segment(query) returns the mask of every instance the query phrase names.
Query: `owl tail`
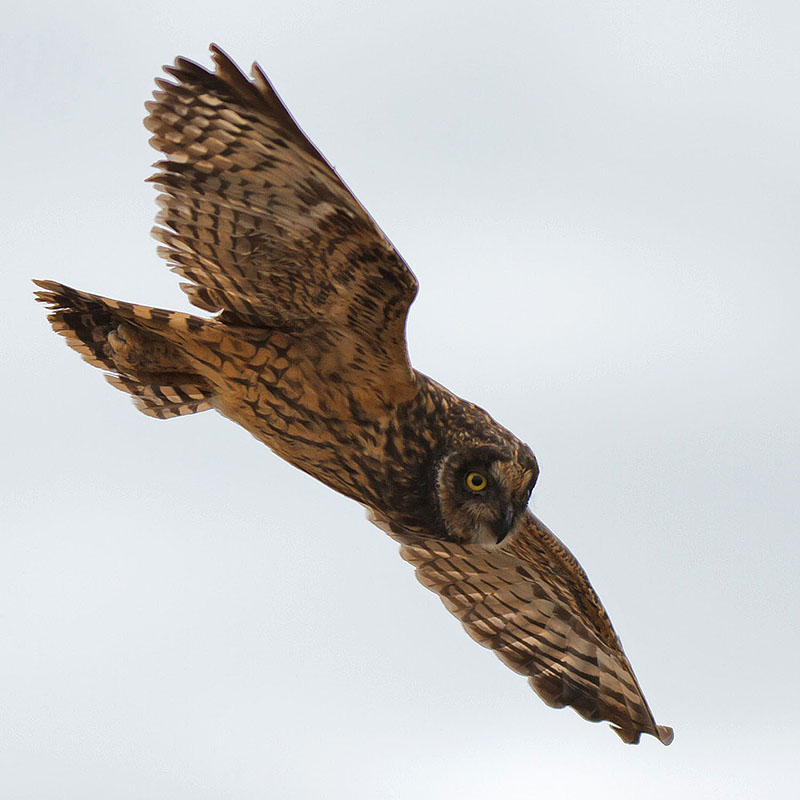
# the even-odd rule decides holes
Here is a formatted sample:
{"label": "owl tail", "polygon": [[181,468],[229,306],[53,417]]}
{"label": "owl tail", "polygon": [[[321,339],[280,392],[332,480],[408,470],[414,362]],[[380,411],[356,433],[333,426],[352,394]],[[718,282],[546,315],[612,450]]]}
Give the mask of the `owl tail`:
{"label": "owl tail", "polygon": [[126,303],[82,292],[52,281],[33,281],[43,290],[36,293],[37,299],[53,310],[47,317],[55,331],[66,338],[67,344],[79,353],[88,363],[107,372],[106,378],[111,385],[132,395],[136,407],[146,415],[161,419],[199,412],[213,407],[214,394],[211,386],[192,366],[192,360],[185,347],[186,339],[197,338],[204,327],[213,326],[215,322],[190,315]]}

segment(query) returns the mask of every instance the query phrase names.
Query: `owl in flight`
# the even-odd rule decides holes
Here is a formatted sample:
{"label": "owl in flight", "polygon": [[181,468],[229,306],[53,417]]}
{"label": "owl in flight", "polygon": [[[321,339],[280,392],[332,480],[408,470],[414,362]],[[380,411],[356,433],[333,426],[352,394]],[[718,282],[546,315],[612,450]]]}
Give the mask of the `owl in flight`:
{"label": "owl in flight", "polygon": [[257,64],[250,81],[220,49],[212,45],[214,73],[182,57],[165,69],[172,80],[159,79],[145,122],[153,146],[165,155],[151,179],[161,190],[155,236],[162,244],[158,251],[187,282],[181,284],[192,304],[210,314],[197,316],[118,301],[80,291],[52,281],[36,281],[54,329],[115,387],[131,395],[139,411],[160,419],[214,409],[238,423],[285,460],[368,508],[370,519],[400,543],[400,552],[472,637],[527,679],[545,703],[554,707],[571,706],[589,721],[607,720],[626,743],[637,743],[644,732],[669,745],[673,730],[656,723],[605,610],[573,554],[526,508],[539,472],[532,450],[480,409],[412,368],[405,345],[406,316],[417,291],[417,280],[382,231],[295,122]]}

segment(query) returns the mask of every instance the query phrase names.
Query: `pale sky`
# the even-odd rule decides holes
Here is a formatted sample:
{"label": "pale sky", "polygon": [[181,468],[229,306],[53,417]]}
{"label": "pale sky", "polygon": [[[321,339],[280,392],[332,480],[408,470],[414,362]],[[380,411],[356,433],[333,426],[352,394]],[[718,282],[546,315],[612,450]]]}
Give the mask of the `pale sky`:
{"label": "pale sky", "polygon": [[[5,8],[1,33],[5,309],[0,321],[4,428],[0,511],[0,797],[16,800],[411,799],[531,798],[762,798],[796,790],[793,766],[800,741],[798,479],[800,475],[799,333],[800,6],[787,2],[342,2],[43,3],[34,1]],[[297,119],[407,259],[422,285],[409,320],[409,348],[414,366],[485,409],[532,446],[542,469],[532,508],[578,556],[608,610],[658,721],[676,728],[669,749],[647,736],[638,748],[623,745],[608,728],[544,706],[523,680],[471,640],[358,507],[290,467],[214,412],[161,423],[145,417],[52,334],[32,296],[31,277],[50,278],[111,297],[190,310],[149,235],[155,208],[143,107],[162,65],[180,54],[208,64],[208,42],[219,42],[243,67],[258,59]]]}

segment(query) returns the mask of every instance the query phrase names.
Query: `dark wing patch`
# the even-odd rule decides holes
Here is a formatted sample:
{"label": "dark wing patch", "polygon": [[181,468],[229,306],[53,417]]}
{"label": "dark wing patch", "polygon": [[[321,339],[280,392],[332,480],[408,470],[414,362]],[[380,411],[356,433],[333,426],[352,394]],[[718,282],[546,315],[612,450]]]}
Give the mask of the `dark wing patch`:
{"label": "dark wing patch", "polygon": [[160,186],[160,212],[154,234],[165,246],[159,250],[190,283],[182,285],[194,305],[218,313],[225,322],[307,334],[327,349],[342,349],[349,359],[349,367],[378,376],[387,383],[409,383],[412,379],[405,343],[405,317],[417,291],[417,281],[399,254],[328,163],[298,127],[260,68],[254,64],[251,82],[219,48],[211,46],[216,73],[179,57],[173,67],[164,67],[175,82],[160,80],[144,124],[153,132],[151,144],[167,156],[150,180]]}
{"label": "dark wing patch", "polygon": [[[551,707],[571,706],[583,717],[592,721],[608,720],[625,743],[638,743],[641,733],[651,734],[667,745],[673,740],[672,728],[657,725],[608,618],[580,566],[550,531],[531,514],[525,514],[524,527],[505,548],[492,550],[479,545],[465,545],[401,533],[373,515],[373,520],[400,542],[400,555],[416,568],[417,577],[426,587],[436,592],[474,640],[493,650],[506,665],[526,677],[539,696]],[[568,558],[558,553],[566,551]]]}

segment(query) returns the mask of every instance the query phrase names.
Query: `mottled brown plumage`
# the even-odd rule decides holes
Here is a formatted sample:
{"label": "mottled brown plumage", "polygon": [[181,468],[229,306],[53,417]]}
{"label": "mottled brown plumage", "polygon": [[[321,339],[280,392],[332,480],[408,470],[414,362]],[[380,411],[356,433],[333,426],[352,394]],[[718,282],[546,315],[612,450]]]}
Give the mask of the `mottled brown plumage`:
{"label": "mottled brown plumage", "polygon": [[257,65],[250,82],[217,47],[212,47],[215,73],[182,58],[166,69],[172,81],[159,80],[146,122],[153,146],[167,156],[151,179],[161,190],[155,236],[162,242],[161,253],[188,282],[181,284],[194,305],[212,314],[203,317],[140,306],[81,292],[51,281],[40,281],[39,299],[51,306],[50,322],[89,363],[104,370],[111,384],[132,395],[139,410],[160,419],[214,408],[241,425],[292,464],[369,508],[371,519],[401,543],[401,555],[416,567],[420,581],[438,594],[470,635],[523,675],[548,705],[573,707],[587,719],[611,721],[625,742],[637,742],[643,732],[670,743],[672,730],[656,724],[603,607],[573,555],[526,508],[539,471],[531,450],[484,412],[411,368],[406,350],[405,321],[418,284],[400,255],[296,124]]}

